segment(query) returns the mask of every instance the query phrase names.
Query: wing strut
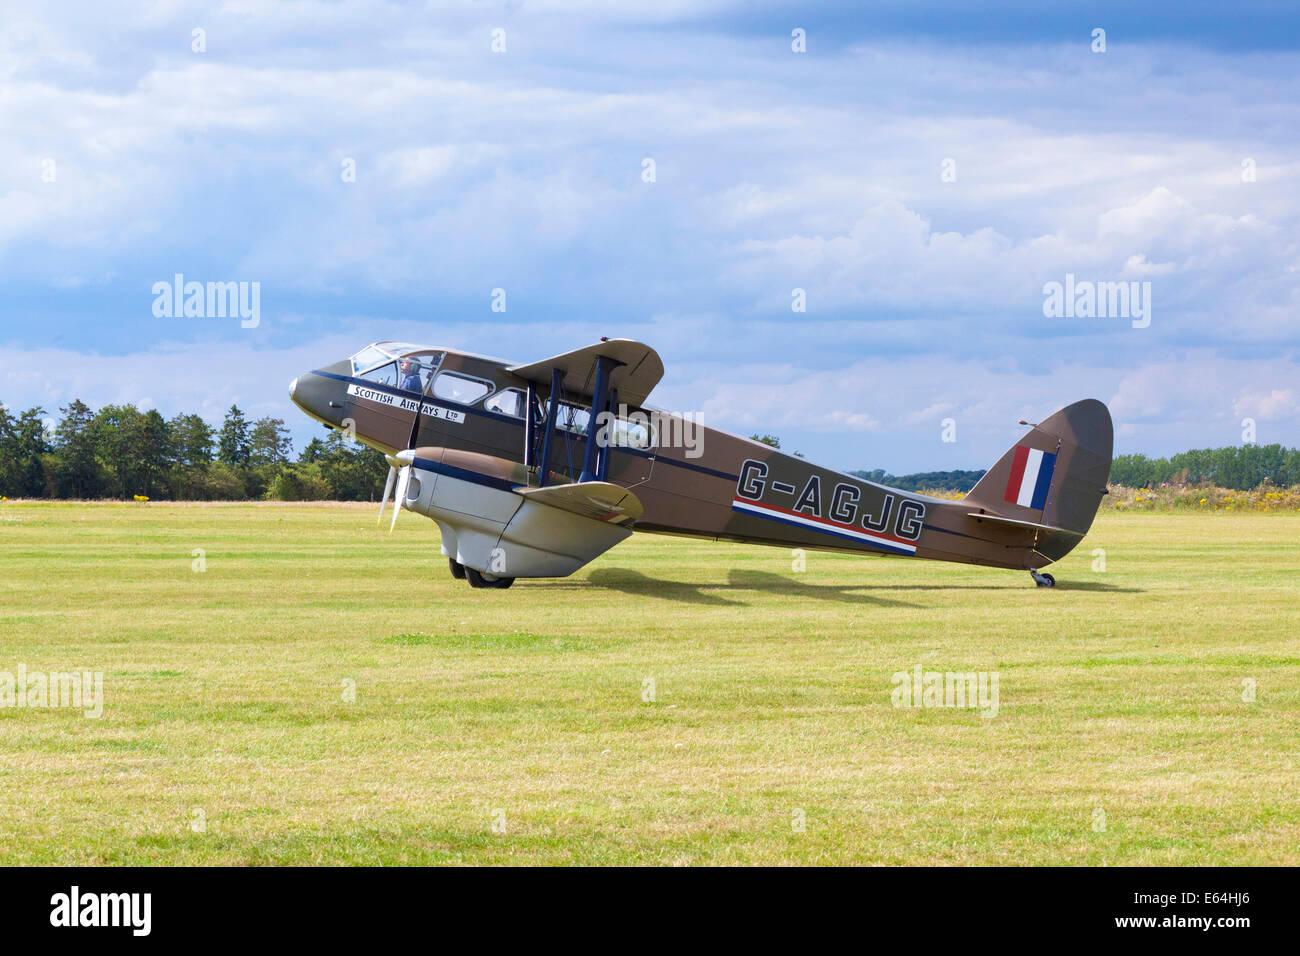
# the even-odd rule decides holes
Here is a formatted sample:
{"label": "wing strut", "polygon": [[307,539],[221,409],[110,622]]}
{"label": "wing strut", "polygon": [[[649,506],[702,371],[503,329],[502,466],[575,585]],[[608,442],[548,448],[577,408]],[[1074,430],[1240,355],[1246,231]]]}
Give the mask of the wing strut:
{"label": "wing strut", "polygon": [[[611,450],[609,444],[607,434],[605,446],[600,449],[597,473],[597,479],[603,482],[607,480],[607,475]],[[618,388],[611,387],[607,406],[609,411],[616,414],[618,407]]]}
{"label": "wing strut", "polygon": [[535,386],[530,380],[527,384],[524,405],[524,413],[525,417],[524,432],[523,464],[526,469],[534,465],[536,434],[534,408],[536,401]]}
{"label": "wing strut", "polygon": [[559,409],[559,397],[562,374],[559,369],[551,369],[551,388],[549,398],[549,405],[542,438],[542,444],[538,472],[538,487],[544,487],[546,483],[549,464],[552,437],[558,421]]}
{"label": "wing strut", "polygon": [[601,414],[607,411],[610,398],[610,373],[612,369],[623,364],[605,355],[598,355],[596,359],[596,367],[595,382],[587,427],[585,455],[579,483],[603,480],[604,463],[598,466],[597,459],[599,430],[598,425]]}

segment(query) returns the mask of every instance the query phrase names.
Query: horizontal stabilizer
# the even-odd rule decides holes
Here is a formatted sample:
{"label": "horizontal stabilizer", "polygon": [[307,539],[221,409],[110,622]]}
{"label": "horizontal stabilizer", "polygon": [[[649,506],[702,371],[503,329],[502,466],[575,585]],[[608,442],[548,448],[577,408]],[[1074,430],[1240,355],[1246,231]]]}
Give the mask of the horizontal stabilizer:
{"label": "horizontal stabilizer", "polygon": [[620,403],[640,407],[664,374],[664,367],[658,354],[650,346],[628,339],[609,339],[584,348],[561,354],[542,361],[509,367],[508,371],[521,378],[546,388],[550,387],[553,368],[562,373],[562,389],[569,397],[591,399],[594,391],[596,361],[599,356],[604,356],[618,363],[610,373],[609,385],[618,391]]}
{"label": "horizontal stabilizer", "polygon": [[644,510],[641,502],[632,492],[611,483],[595,481],[535,488],[517,488],[517,492],[528,500],[560,509],[584,517],[611,524],[624,524],[632,522],[640,518]]}
{"label": "horizontal stabilizer", "polygon": [[987,513],[971,512],[968,517],[1003,525],[1037,531],[1069,535],[1078,538],[1082,538],[1086,532],[1081,532],[1045,524],[1013,519]]}

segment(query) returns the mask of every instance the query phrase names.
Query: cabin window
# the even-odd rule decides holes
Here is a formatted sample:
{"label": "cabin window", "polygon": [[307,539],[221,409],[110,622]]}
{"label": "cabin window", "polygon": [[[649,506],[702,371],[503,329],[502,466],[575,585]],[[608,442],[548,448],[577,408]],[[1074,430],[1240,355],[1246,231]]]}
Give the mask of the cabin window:
{"label": "cabin window", "polygon": [[[608,425],[605,437],[608,444],[614,447],[641,449],[649,449],[654,441],[649,422],[649,416],[643,413],[636,413],[631,419],[616,417]],[[588,433],[590,416],[588,408],[573,405],[561,402],[557,427],[583,437]]]}
{"label": "cabin window", "polygon": [[491,392],[492,388],[488,383],[449,371],[442,371],[434,378],[433,393],[437,398],[463,404],[472,404]]}
{"label": "cabin window", "polygon": [[499,414],[522,419],[524,415],[525,393],[517,389],[510,388],[496,393],[486,400],[483,407],[487,410]]}
{"label": "cabin window", "polygon": [[609,446],[639,449],[648,449],[651,444],[651,433],[647,415],[638,413],[631,420],[620,417],[615,419],[609,424],[606,437]]}
{"label": "cabin window", "polygon": [[588,409],[566,403],[560,403],[557,427],[578,435],[585,435],[588,429],[589,417]]}

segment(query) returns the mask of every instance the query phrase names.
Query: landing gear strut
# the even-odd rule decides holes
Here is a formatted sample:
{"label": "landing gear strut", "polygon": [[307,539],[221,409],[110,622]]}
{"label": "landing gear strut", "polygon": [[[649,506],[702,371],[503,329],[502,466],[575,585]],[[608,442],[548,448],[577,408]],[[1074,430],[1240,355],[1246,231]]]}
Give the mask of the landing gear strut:
{"label": "landing gear strut", "polygon": [[1035,570],[1030,570],[1031,576],[1038,587],[1050,588],[1055,586],[1055,578],[1050,574],[1041,574]]}

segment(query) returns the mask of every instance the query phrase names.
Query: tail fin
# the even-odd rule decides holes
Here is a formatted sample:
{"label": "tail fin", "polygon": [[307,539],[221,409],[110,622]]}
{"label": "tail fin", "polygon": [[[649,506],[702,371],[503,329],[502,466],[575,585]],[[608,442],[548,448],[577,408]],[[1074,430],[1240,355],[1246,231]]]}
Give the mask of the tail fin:
{"label": "tail fin", "polygon": [[1113,427],[1108,408],[1099,400],[1089,399],[1066,406],[1032,428],[1015,446],[1008,450],[967,495],[963,502],[996,516],[1043,527],[1036,537],[1035,550],[1053,562],[1065,556],[1089,529],[1106,489],[1113,452]]}

